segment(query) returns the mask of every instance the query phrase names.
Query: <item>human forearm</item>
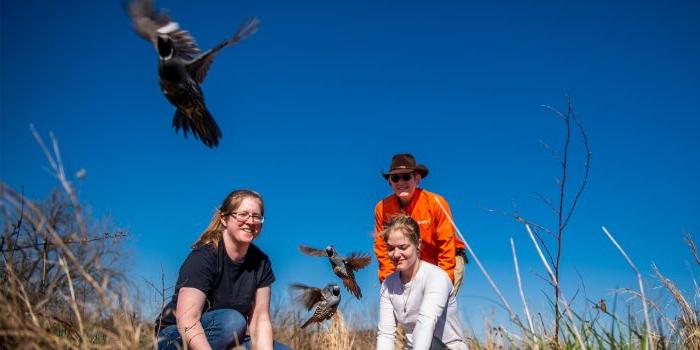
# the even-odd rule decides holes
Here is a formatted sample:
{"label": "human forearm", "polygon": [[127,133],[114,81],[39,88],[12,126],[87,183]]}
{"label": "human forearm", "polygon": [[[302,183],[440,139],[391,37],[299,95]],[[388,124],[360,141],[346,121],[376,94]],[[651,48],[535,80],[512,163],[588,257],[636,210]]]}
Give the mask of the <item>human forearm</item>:
{"label": "human forearm", "polygon": [[273,340],[274,338],[272,324],[268,318],[267,320],[252,320],[249,331],[251,336],[252,344],[252,348],[258,350],[273,350]]}
{"label": "human forearm", "polygon": [[447,273],[451,281],[454,282],[454,271],[456,264],[456,253],[453,240],[449,241],[439,242],[440,246],[440,250],[439,252],[437,266]]}
{"label": "human forearm", "polygon": [[384,280],[384,279],[394,271],[394,266],[391,261],[388,255],[386,243],[379,233],[375,233],[374,251],[377,258],[378,266],[378,276],[381,284]]}
{"label": "human forearm", "polygon": [[178,300],[175,314],[176,318],[177,327],[183,341],[183,345],[185,345],[189,348],[196,350],[202,349],[207,350],[211,348],[206,338],[205,332],[201,323],[201,309],[206,297],[202,291],[195,288],[182,287],[178,293]]}
{"label": "human forearm", "polygon": [[451,213],[448,203],[442,197],[436,196],[438,206],[434,209],[436,213],[434,219],[435,221],[436,244],[439,250],[438,255],[438,266],[445,271],[453,282],[455,281],[454,271],[456,260],[455,230],[452,224]]}
{"label": "human forearm", "polygon": [[393,350],[394,348],[396,328],[396,320],[394,314],[394,310],[385,287],[386,286],[382,286],[382,290],[380,298],[380,307],[378,329],[376,341],[376,350]]}
{"label": "human forearm", "polygon": [[189,318],[185,320],[178,320],[177,327],[183,341],[183,348],[186,343],[188,348],[194,350],[210,350],[211,348],[208,342],[203,328],[198,318]]}
{"label": "human forearm", "polygon": [[271,291],[269,286],[260,288],[256,291],[255,305],[250,320],[249,332],[252,340],[252,348],[256,350],[273,350],[273,334],[272,323],[270,319],[269,308],[269,304],[271,296]]}

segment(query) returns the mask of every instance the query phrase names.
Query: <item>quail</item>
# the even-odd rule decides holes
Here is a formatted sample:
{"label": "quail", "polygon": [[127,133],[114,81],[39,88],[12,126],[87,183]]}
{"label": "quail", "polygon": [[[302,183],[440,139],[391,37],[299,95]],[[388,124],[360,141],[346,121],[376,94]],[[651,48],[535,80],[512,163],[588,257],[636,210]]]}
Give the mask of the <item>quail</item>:
{"label": "quail", "polygon": [[341,298],[340,293],[340,289],[337,284],[329,283],[322,289],[301,284],[292,284],[291,288],[298,293],[297,300],[308,310],[313,310],[313,314],[307,319],[301,327],[302,329],[313,323],[319,323],[332,317],[336,312]]}
{"label": "quail", "polygon": [[132,20],[132,27],[142,37],[153,44],[159,56],[158,70],[159,82],[162,91],[169,102],[177,108],[173,118],[172,124],[177,133],[181,128],[186,138],[190,130],[195,138],[199,139],[208,147],[212,148],[217,146],[222,135],[218,125],[206,107],[202,90],[200,85],[204,80],[217,52],[225,47],[233,45],[257,32],[259,24],[259,18],[255,17],[243,23],[235,35],[206,51],[201,52],[192,36],[186,31],[179,27],[164,10],[156,11],[152,0],[130,0],[127,7],[128,13]]}
{"label": "quail", "polygon": [[357,283],[354,275],[354,271],[358,271],[368,265],[371,261],[371,257],[364,253],[356,252],[351,253],[347,258],[337,253],[333,246],[326,247],[325,250],[308,247],[309,246],[300,245],[299,247],[302,253],[312,256],[327,256],[329,260],[334,273],[341,278],[346,289],[358,299],[362,299],[362,294],[360,288]]}

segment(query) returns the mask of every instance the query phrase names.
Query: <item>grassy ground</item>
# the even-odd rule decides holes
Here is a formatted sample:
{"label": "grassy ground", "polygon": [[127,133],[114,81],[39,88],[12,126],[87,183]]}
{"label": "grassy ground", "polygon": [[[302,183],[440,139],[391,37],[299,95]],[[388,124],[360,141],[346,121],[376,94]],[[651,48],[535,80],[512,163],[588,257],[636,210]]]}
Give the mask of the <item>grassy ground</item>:
{"label": "grassy ground", "polygon": [[[81,205],[63,171],[57,151],[53,156],[43,144],[62,191],[56,191],[43,201],[32,201],[0,181],[0,205],[3,229],[0,247],[0,349],[131,349],[150,348],[154,345],[153,325],[143,319],[131,301],[136,297],[128,292],[135,289],[119,270],[120,250],[119,239],[126,235],[108,223],[95,221]],[[700,349],[700,326],[697,302],[700,292],[696,280],[694,291],[685,294],[655,267],[656,286],[665,292],[664,300],[651,300],[646,297],[643,286],[648,284],[637,271],[639,289],[622,290],[608,305],[603,301],[588,303],[581,309],[571,310],[564,298],[557,301],[561,307],[559,336],[555,337],[553,322],[534,319],[529,315],[549,315],[543,319],[555,320],[552,310],[528,310],[525,315],[511,314],[511,323],[494,327],[484,320],[486,334],[478,339],[466,333],[471,349]],[[275,308],[273,316],[277,339],[295,349],[373,349],[375,345],[375,327],[356,325],[367,323],[348,321],[362,318],[358,315],[344,315],[339,312],[332,320],[301,330],[302,316],[291,304]],[[695,269],[700,268],[700,257],[692,238],[688,235],[687,244],[696,264]],[[635,270],[634,265],[614,239],[608,235]],[[403,340],[399,335],[396,348],[402,348]]]}

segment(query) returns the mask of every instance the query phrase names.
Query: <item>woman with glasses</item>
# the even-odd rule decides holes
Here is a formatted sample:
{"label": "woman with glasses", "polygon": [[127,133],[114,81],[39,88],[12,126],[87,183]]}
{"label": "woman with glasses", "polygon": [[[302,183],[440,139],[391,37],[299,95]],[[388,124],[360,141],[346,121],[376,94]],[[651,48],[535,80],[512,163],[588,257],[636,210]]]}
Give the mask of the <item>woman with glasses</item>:
{"label": "woman with glasses", "polygon": [[435,265],[420,259],[421,242],[419,224],[408,215],[400,215],[391,219],[385,230],[380,233],[386,244],[389,258],[397,270],[387,277],[381,286],[379,319],[376,350],[393,350],[397,324],[401,325],[405,332],[407,340],[407,348],[414,350],[428,350],[439,349],[464,350],[469,349],[463,337],[463,330],[459,321],[456,297],[453,291],[453,285],[447,273]]}
{"label": "woman with glasses", "polygon": [[263,198],[257,193],[249,190],[235,190],[228,195],[214,214],[208,226],[193,246],[192,250],[180,269],[179,275],[172,301],[164,309],[156,322],[156,332],[158,336],[158,349],[177,349],[186,347],[190,349],[229,349],[237,345],[260,350],[267,349],[288,349],[283,345],[274,341],[269,311],[271,285],[275,279],[269,258],[252,242],[260,234],[264,218]]}

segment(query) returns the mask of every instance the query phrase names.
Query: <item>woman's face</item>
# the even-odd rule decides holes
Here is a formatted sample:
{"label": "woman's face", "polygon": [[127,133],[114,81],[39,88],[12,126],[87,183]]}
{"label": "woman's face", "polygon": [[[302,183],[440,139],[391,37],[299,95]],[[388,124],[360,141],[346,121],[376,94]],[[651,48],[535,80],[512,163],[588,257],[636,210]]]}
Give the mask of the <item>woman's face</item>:
{"label": "woman's face", "polygon": [[[251,243],[259,234],[263,225],[259,220],[262,216],[262,209],[259,201],[252,197],[246,197],[241,202],[239,206],[234,211],[234,213],[230,213],[221,219],[221,223],[225,228],[224,233],[230,236],[235,242],[246,243]],[[240,217],[248,217],[242,222]]]}
{"label": "woman's face", "polygon": [[394,229],[388,233],[386,244],[387,242],[388,253],[392,262],[398,271],[404,272],[411,271],[418,260],[418,249],[415,244],[410,241],[401,229]]}

